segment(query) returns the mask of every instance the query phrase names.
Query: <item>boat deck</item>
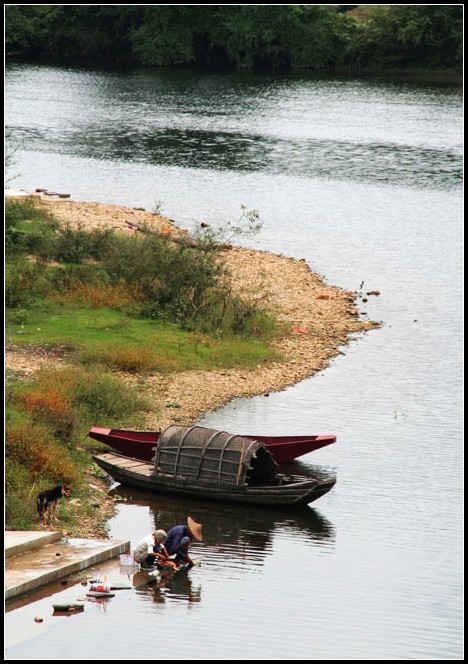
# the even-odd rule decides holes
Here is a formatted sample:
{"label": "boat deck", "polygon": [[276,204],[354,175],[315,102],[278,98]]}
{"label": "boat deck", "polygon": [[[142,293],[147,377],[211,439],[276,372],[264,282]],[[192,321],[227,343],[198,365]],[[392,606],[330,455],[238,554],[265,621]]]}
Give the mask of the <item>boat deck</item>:
{"label": "boat deck", "polygon": [[115,453],[102,453],[98,456],[105,461],[119,467],[120,469],[133,472],[143,475],[149,478],[153,471],[153,464],[149,462],[133,458],[129,458]]}

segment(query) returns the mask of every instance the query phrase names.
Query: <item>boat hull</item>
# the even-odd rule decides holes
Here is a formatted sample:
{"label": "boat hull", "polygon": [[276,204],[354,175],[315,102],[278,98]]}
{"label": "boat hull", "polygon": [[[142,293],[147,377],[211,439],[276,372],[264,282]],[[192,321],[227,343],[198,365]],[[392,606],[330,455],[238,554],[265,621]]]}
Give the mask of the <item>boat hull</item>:
{"label": "boat hull", "polygon": [[[123,455],[142,460],[149,461],[153,458],[155,450],[159,440],[159,432],[140,432],[94,427],[88,432],[90,437],[107,445]],[[242,437],[252,440],[257,440],[263,443],[271,453],[277,463],[286,463],[308,453],[315,451],[336,441],[336,437],[332,435],[314,436],[285,436],[281,437],[267,436],[254,436],[248,435]]]}
{"label": "boat hull", "polygon": [[223,487],[178,483],[169,478],[153,477],[153,464],[136,459],[112,453],[105,453],[93,457],[97,464],[115,480],[123,484],[133,486],[153,492],[173,494],[222,501],[269,506],[289,506],[310,504],[332,489],[336,481],[335,477],[324,479],[309,478],[292,483],[276,486],[232,487]]}

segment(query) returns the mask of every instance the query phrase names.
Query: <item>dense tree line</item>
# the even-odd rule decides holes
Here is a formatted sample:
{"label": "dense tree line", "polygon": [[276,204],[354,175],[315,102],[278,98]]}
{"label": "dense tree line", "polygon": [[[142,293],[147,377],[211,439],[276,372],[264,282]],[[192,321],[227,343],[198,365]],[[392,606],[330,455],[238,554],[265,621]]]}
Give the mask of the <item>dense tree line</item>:
{"label": "dense tree line", "polygon": [[215,69],[255,68],[261,69],[300,68],[326,69],[343,67],[362,68],[400,68],[457,69],[462,65],[462,5],[197,5],[7,5],[5,9],[6,25],[6,54],[29,59],[44,59],[58,62],[85,61],[170,67],[187,66]]}

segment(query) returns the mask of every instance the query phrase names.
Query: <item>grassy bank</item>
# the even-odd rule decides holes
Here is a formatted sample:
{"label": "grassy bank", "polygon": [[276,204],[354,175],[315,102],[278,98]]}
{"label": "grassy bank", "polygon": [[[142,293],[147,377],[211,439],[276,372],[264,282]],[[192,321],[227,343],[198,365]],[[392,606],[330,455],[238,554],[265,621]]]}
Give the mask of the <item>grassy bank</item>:
{"label": "grassy bank", "polygon": [[214,238],[201,239],[196,248],[177,245],[163,238],[142,234],[129,236],[110,230],[86,230],[60,224],[48,210],[29,201],[6,200],[6,264],[7,346],[61,360],[62,368],[43,368],[26,381],[21,373],[8,371],[6,423],[6,528],[13,529],[35,528],[35,496],[43,489],[63,481],[73,483],[74,502],[62,504],[63,524],[71,533],[93,512],[94,488],[90,488],[89,473],[95,471],[90,454],[99,444],[87,438],[89,428],[98,424],[142,429],[149,412],[157,419],[159,406],[144,397],[137,377],[231,368],[251,369],[280,358],[270,343],[281,330],[270,313],[232,291],[226,266],[221,261]]}
{"label": "grassy bank", "polygon": [[[91,461],[90,451],[103,448],[86,436],[91,425],[156,430],[176,422],[187,425],[197,422],[203,413],[223,406],[232,398],[268,394],[294,384],[324,369],[354,335],[379,326],[361,316],[354,302],[360,294],[328,285],[303,260],[239,247],[221,251],[211,237],[200,238],[200,244],[191,249],[167,239],[184,233],[155,213],[113,205],[44,199],[37,207],[26,204],[7,206],[7,449],[7,527],[27,528],[36,527],[34,497],[41,489],[64,479],[73,480],[73,501],[62,501],[60,527],[73,536],[103,535],[105,523],[114,508],[101,473]],[[128,220],[159,233],[151,238],[144,233],[129,234]],[[377,283],[367,297],[378,296]]]}

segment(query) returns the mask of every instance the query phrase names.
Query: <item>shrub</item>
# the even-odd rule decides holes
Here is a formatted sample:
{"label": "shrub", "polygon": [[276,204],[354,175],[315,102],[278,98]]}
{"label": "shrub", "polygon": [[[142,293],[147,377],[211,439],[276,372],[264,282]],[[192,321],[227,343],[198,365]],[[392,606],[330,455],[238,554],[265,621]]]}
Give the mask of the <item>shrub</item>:
{"label": "shrub", "polygon": [[87,381],[78,381],[74,388],[74,398],[81,406],[85,408],[88,414],[96,420],[100,418],[116,418],[123,417],[136,410],[143,408],[145,405],[132,388],[128,387],[123,381],[106,375],[98,375],[88,376]]}
{"label": "shrub", "polygon": [[259,306],[258,302],[233,294],[221,303],[215,302],[209,313],[209,318],[199,321],[199,328],[207,332],[218,329],[219,334],[258,338],[271,338],[279,332],[279,326],[273,315]]}
{"label": "shrub", "polygon": [[6,316],[8,323],[15,325],[24,325],[28,321],[30,313],[28,309],[20,308],[14,308],[16,309],[11,309],[6,312]]}
{"label": "shrub", "polygon": [[[76,443],[80,431],[98,418],[125,418],[134,411],[147,407],[135,391],[120,379],[78,368],[43,369],[38,372],[37,379],[30,384],[14,383],[8,387],[8,402],[12,408],[20,406],[25,413],[29,414],[42,436],[48,435],[51,441],[55,437],[70,448]],[[27,427],[28,422],[9,417],[14,432],[16,425]]]}
{"label": "shrub", "polygon": [[[7,272],[6,302],[8,308],[25,308],[33,303],[36,298],[47,294],[65,305],[71,300],[97,307],[106,306],[125,311],[129,315],[175,322],[183,329],[226,335],[257,336],[267,329],[271,318],[264,314],[256,303],[245,301],[231,292],[227,269],[220,256],[219,243],[223,238],[255,233],[261,225],[256,211],[249,212],[243,205],[240,219],[217,234],[209,231],[198,235],[196,247],[168,242],[165,238],[147,233],[129,236],[115,234],[112,229],[86,231],[82,228],[57,227],[47,220],[33,226],[23,238],[12,238],[12,245],[28,250],[44,261],[56,260],[67,263],[63,266],[45,267],[19,260],[11,263]],[[12,227],[18,228],[19,220],[38,213],[33,204],[25,207],[13,208],[10,216]],[[127,370],[134,370],[147,360],[135,357],[121,358],[123,362],[117,366]]]}
{"label": "shrub", "polygon": [[97,265],[91,265],[74,264],[57,267],[49,272],[49,293],[57,295],[56,293],[70,295],[77,289],[85,285],[93,285],[99,288],[106,288],[110,282],[107,273]]}
{"label": "shrub", "polygon": [[[39,207],[35,201],[31,200],[23,200],[7,198],[5,204],[5,248],[7,255],[28,250],[35,254],[34,249],[35,248],[45,245],[44,239],[44,235],[50,235],[57,227],[57,223],[49,212]],[[35,240],[31,239],[34,236]]]}
{"label": "shrub", "polygon": [[71,263],[80,263],[85,260],[90,259],[101,260],[102,256],[114,250],[115,240],[115,235],[113,229],[94,229],[87,231],[83,227],[73,228],[69,225],[60,229],[55,245],[55,259],[59,261]]}
{"label": "shrub", "polygon": [[31,391],[22,393],[20,399],[26,412],[30,413],[34,421],[47,424],[55,436],[64,442],[71,444],[78,422],[77,414],[74,409],[72,399],[68,396],[64,395],[61,390],[56,387],[51,387],[45,390],[43,386],[39,385]]}
{"label": "shrub", "polygon": [[34,476],[43,475],[52,481],[75,482],[78,477],[78,472],[72,460],[65,451],[53,438],[48,428],[40,424],[32,424],[28,422],[7,423],[6,430],[6,459],[22,466]]}
{"label": "shrub", "polygon": [[[31,394],[37,394],[37,392],[50,395],[51,402],[75,409],[86,408],[86,415],[102,415],[116,417],[126,416],[134,410],[145,406],[136,392],[121,379],[98,372],[75,367],[63,369],[42,369],[38,374],[37,381],[26,389]],[[21,391],[21,385],[15,389]],[[34,399],[40,399],[36,395]]]}
{"label": "shrub", "polygon": [[34,489],[35,485],[31,473],[23,466],[13,461],[9,458],[5,459],[5,524],[6,528],[14,530],[26,530],[31,529],[36,511]]}
{"label": "shrub", "polygon": [[176,322],[186,329],[195,329],[201,326],[209,332],[209,321],[214,320],[213,312],[222,309],[223,303],[231,298],[227,277],[227,269],[219,258],[216,246],[211,240],[201,241],[199,247],[195,248],[182,245],[173,246],[164,239],[149,235],[142,237],[131,237],[121,244],[118,252],[106,255],[102,264],[113,281],[123,280],[133,287],[134,297],[140,301],[142,317],[153,319],[166,319]]}
{"label": "shrub", "polygon": [[44,269],[41,265],[28,261],[21,257],[16,257],[15,259],[7,261],[6,268],[5,297],[5,305],[7,309],[26,308],[31,306],[35,300],[43,293],[45,288]]}

